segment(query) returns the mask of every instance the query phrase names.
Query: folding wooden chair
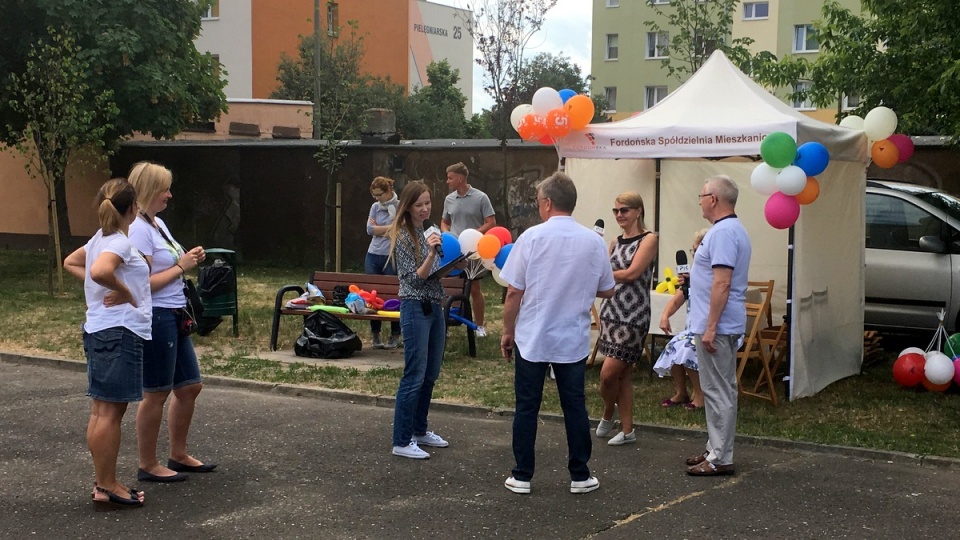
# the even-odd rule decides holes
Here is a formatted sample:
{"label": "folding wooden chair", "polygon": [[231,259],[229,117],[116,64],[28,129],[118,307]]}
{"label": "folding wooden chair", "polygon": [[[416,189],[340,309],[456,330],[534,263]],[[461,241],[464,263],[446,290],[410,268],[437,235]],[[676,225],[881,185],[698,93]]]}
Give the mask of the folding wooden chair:
{"label": "folding wooden chair", "polygon": [[[777,327],[772,327],[761,330],[759,336],[760,347],[764,352],[769,362],[769,368],[763,368],[754,385],[749,395],[766,398],[767,394],[774,407],[778,404],[778,396],[774,379],[782,362],[785,358],[788,350],[788,325],[784,323]],[[767,393],[763,394],[761,390],[765,388]]]}
{"label": "folding wooden chair", "polygon": [[[767,281],[748,281],[748,288],[754,288],[760,291],[761,298],[760,303],[746,302],[747,322],[747,330],[742,348],[738,351],[738,365],[737,372],[738,390],[740,395],[748,395],[770,400],[776,406],[777,399],[770,370],[771,366],[771,356],[761,344],[760,333],[766,323],[772,322],[771,307],[771,299],[774,286],[774,280]],[[743,374],[751,360],[758,360],[760,372],[758,378],[764,380],[770,390],[770,395],[762,394],[756,391],[757,387],[762,385],[758,382],[749,386],[750,390],[745,389]]]}

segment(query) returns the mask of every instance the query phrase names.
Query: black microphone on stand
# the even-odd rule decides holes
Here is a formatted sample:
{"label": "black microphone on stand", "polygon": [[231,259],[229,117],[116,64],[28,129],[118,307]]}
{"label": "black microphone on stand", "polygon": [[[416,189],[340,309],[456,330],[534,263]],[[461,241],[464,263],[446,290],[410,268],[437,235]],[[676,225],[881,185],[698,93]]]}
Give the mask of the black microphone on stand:
{"label": "black microphone on stand", "polygon": [[682,286],[682,290],[685,297],[689,297],[689,277],[690,269],[687,256],[685,250],[677,250],[675,257],[676,263],[676,273],[679,275],[684,274],[684,282]]}
{"label": "black microphone on stand", "polygon": [[[435,234],[436,235],[442,238],[442,234],[439,228],[434,225],[433,223],[428,220],[424,220],[423,224],[424,230],[424,238],[426,239]],[[443,252],[441,244],[436,244],[438,245],[434,246],[437,256],[441,259],[443,259]]]}
{"label": "black microphone on stand", "polygon": [[599,234],[602,238],[604,235],[605,230],[604,227],[604,220],[602,219],[598,219],[595,223],[593,230]]}

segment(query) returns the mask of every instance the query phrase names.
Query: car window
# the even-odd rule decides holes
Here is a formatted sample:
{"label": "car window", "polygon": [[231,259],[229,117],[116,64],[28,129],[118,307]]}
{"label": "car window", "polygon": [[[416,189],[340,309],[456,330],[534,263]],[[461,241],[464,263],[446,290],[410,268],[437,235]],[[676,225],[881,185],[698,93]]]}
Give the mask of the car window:
{"label": "car window", "polygon": [[934,235],[940,238],[943,228],[943,221],[909,202],[893,196],[873,193],[867,193],[866,198],[866,248],[906,251],[920,251],[919,240],[923,235]]}

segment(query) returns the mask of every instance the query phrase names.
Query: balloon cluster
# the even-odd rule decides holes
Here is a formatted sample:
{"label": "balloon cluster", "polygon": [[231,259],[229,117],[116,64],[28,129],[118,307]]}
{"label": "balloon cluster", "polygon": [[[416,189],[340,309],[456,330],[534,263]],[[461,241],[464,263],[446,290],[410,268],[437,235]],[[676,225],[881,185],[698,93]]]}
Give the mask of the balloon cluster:
{"label": "balloon cluster", "polygon": [[[506,227],[497,226],[492,228],[485,234],[475,229],[466,229],[460,233],[459,237],[450,232],[444,232],[441,239],[444,256],[441,260],[441,264],[445,264],[455,259],[462,254],[481,261],[483,267],[490,271],[496,282],[502,286],[507,286],[507,283],[500,278],[500,273],[513,247],[513,240],[510,232]],[[455,275],[461,271],[455,271],[450,274]],[[467,275],[472,278],[476,276]]]}
{"label": "balloon cluster", "polygon": [[845,117],[839,125],[845,127],[864,131],[870,143],[870,152],[872,160],[879,168],[890,168],[897,164],[906,162],[914,153],[914,144],[908,135],[894,133],[898,124],[898,118],[894,111],[886,107],[881,106],[873,109],[863,118],[853,115]]}
{"label": "balloon cluster", "polygon": [[778,229],[785,229],[795,224],[800,214],[800,205],[810,204],[818,198],[820,191],[819,183],[814,177],[825,170],[829,162],[829,151],[819,142],[808,142],[798,147],[793,137],[783,132],[774,132],[766,136],[761,144],[761,156],[764,162],[758,165],[751,174],[751,185],[758,193],[769,197],[764,207],[764,216],[771,226]]}
{"label": "balloon cluster", "polygon": [[[893,366],[893,375],[896,382],[906,388],[911,388],[921,385],[930,391],[945,392],[954,382],[960,385],[960,355],[952,359],[942,352],[935,350],[926,352],[916,347],[911,347],[903,350],[898,357]],[[960,334],[955,334],[949,339],[960,345]],[[956,348],[960,352],[960,347]]]}
{"label": "balloon cluster", "polygon": [[515,107],[511,114],[511,124],[521,138],[527,141],[538,141],[544,144],[554,144],[574,130],[583,129],[593,118],[596,108],[588,95],[581,95],[570,89],[556,90],[549,87],[542,87],[534,93],[531,104],[522,104]]}

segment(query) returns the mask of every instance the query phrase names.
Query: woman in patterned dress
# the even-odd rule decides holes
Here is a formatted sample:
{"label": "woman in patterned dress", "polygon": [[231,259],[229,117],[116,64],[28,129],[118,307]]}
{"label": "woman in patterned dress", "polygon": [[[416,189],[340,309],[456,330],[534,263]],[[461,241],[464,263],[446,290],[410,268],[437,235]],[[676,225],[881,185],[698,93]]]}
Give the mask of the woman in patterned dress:
{"label": "woman in patterned dress", "polygon": [[604,411],[596,432],[598,437],[606,437],[613,430],[615,405],[619,407],[619,417],[623,430],[607,442],[610,446],[616,446],[636,442],[636,436],[633,430],[632,415],[633,399],[632,368],[641,358],[644,340],[650,325],[650,288],[654,261],[658,248],[657,235],[644,227],[644,207],[642,197],[634,192],[624,192],[616,198],[613,210],[617,222],[623,232],[610,246],[610,258],[616,283],[615,296],[603,302],[600,312],[601,331],[599,352],[605,356],[600,375],[600,392],[604,402]]}

